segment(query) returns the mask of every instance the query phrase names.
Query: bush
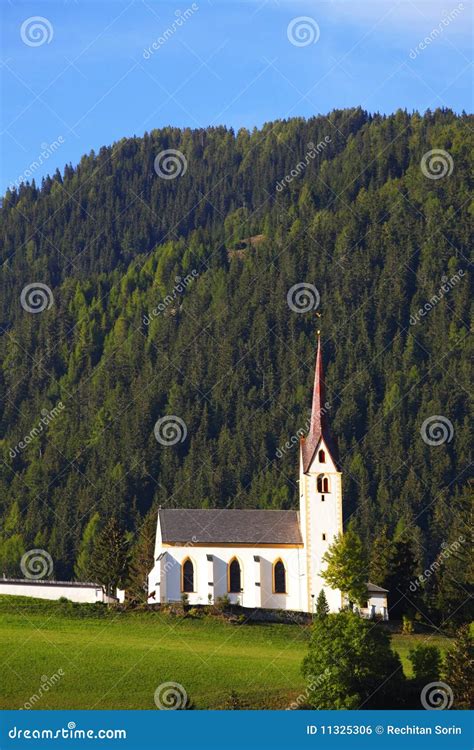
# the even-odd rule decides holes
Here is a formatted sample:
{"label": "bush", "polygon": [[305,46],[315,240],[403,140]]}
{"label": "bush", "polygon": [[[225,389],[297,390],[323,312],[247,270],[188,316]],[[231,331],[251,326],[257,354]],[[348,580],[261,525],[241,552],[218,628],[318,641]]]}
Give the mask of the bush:
{"label": "bush", "polygon": [[201,618],[205,615],[204,614],[201,608],[196,607],[192,607],[187,611],[187,616],[193,618]]}
{"label": "bush", "polygon": [[435,646],[427,646],[420,644],[409,650],[408,657],[412,664],[413,669],[414,679],[424,685],[430,682],[438,681],[440,677],[441,661],[441,654],[439,649]]}
{"label": "bush", "polygon": [[230,608],[231,605],[229,595],[224,595],[217,598],[213,606],[216,611],[220,612],[227,612]]}
{"label": "bush", "polygon": [[406,682],[398,655],[391,650],[389,633],[383,628],[363,619],[358,614],[345,610],[315,619],[308,654],[304,660],[302,671],[308,682],[307,701],[310,707],[316,709],[392,709],[401,707]]}
{"label": "bush", "polygon": [[413,634],[415,629],[414,622],[412,618],[406,615],[403,615],[402,622],[402,633],[405,634]]}

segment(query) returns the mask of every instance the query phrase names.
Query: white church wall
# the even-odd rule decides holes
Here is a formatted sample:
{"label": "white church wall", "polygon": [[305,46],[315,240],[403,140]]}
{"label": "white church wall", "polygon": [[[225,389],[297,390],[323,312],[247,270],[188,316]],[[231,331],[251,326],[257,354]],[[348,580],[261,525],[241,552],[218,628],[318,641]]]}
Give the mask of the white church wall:
{"label": "white church wall", "polygon": [[[182,586],[181,573],[183,564],[188,557],[194,562],[194,592],[188,593],[188,600],[190,605],[203,605],[209,603],[208,594],[212,592],[212,603],[219,597],[228,595],[232,603],[251,608],[258,607],[298,610],[304,609],[305,599],[301,592],[306,588],[302,586],[301,575],[304,571],[304,552],[302,548],[294,547],[205,547],[168,546],[161,548],[165,553],[166,563],[161,569],[156,565],[149,577],[150,591],[161,589],[161,597],[156,596],[155,603],[162,601],[174,602],[182,600]],[[287,594],[274,594],[273,589],[273,563],[280,558],[285,565],[287,589]],[[234,556],[239,560],[241,567],[241,583],[242,591],[238,593],[228,591],[228,567]],[[166,593],[163,588],[163,579],[166,579]],[[255,556],[260,558],[259,564],[254,560]],[[212,579],[208,578],[212,566]],[[207,558],[212,555],[212,563]]]}

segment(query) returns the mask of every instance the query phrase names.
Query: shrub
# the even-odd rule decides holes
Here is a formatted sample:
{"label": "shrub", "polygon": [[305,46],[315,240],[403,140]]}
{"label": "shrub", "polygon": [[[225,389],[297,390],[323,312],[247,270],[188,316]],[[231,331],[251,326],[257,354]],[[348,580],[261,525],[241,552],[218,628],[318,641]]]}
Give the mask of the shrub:
{"label": "shrub", "polygon": [[414,623],[413,619],[406,615],[403,615],[402,622],[402,633],[407,635],[410,634],[414,633],[415,628],[414,627]]}
{"label": "shrub", "polygon": [[419,682],[424,684],[439,680],[441,665],[441,654],[439,650],[436,646],[432,646],[420,644],[409,650],[408,657],[412,664],[414,677]]}
{"label": "shrub", "polygon": [[308,653],[303,662],[302,671],[308,682],[307,701],[312,709],[343,709],[374,708],[392,709],[400,707],[406,683],[398,655],[391,650],[389,632],[352,612],[345,610],[338,613],[329,614],[322,618],[315,618]]}

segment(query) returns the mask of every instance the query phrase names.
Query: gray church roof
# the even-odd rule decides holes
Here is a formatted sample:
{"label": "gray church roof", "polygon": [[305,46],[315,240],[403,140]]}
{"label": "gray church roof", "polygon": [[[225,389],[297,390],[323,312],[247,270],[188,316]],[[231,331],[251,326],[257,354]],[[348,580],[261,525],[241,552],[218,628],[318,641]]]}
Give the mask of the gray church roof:
{"label": "gray church roof", "polygon": [[190,543],[216,545],[221,544],[250,544],[254,545],[265,544],[302,544],[298,511],[271,510],[204,509],[159,509],[159,516],[163,543]]}
{"label": "gray church roof", "polygon": [[377,593],[388,593],[388,590],[379,586],[376,585],[369,582],[368,581],[367,588],[368,592]]}

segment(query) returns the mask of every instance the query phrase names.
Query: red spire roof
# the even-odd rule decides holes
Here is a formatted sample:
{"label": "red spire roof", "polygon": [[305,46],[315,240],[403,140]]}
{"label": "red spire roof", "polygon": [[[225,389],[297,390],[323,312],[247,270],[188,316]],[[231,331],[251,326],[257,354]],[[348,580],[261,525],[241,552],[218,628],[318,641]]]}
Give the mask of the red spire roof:
{"label": "red spire roof", "polygon": [[307,437],[302,439],[303,471],[306,473],[309,469],[321,439],[325,442],[332,459],[337,467],[337,451],[328,426],[325,403],[325,392],[323,368],[320,335],[318,330],[318,340],[314,384],[313,388],[312,409],[310,427]]}

